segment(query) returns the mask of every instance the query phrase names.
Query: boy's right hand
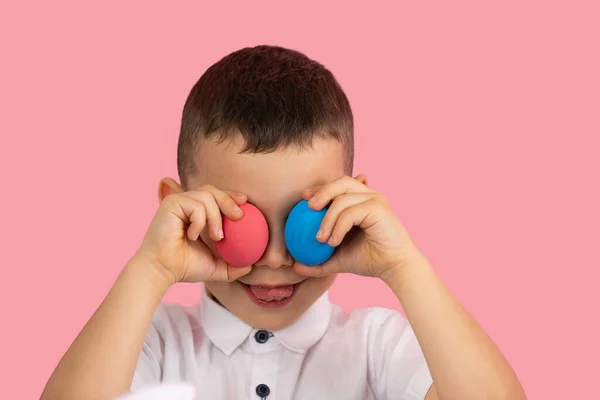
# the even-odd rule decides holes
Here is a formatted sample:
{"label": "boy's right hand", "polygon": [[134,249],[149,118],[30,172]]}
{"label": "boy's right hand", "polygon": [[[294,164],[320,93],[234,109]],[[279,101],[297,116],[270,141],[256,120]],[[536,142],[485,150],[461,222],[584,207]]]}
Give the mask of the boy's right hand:
{"label": "boy's right hand", "polygon": [[214,255],[199,235],[206,227],[208,237],[214,241],[223,239],[222,226],[222,214],[233,220],[241,219],[243,212],[237,207],[248,201],[244,194],[222,191],[209,184],[196,190],[170,194],[163,199],[151,223],[136,257],[147,260],[162,273],[171,285],[177,282],[232,281],[250,272],[251,267],[239,268],[231,267],[221,258]]}

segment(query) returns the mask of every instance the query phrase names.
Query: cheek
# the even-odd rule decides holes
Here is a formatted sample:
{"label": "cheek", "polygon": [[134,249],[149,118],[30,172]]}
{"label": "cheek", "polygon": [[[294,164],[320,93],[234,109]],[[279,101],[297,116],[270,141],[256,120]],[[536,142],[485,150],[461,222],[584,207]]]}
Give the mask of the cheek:
{"label": "cheek", "polygon": [[332,285],[335,281],[337,277],[337,275],[331,275],[320,279],[323,279],[322,286],[323,284],[324,291],[328,290]]}
{"label": "cheek", "polygon": [[235,290],[234,283],[224,282],[205,282],[204,284],[207,291],[210,296],[222,305],[229,303],[231,299],[235,297]]}
{"label": "cheek", "polygon": [[306,297],[313,301],[315,301],[325,292],[330,288],[336,279],[336,275],[331,275],[326,277],[320,278],[314,278],[306,282],[306,286],[304,291]]}

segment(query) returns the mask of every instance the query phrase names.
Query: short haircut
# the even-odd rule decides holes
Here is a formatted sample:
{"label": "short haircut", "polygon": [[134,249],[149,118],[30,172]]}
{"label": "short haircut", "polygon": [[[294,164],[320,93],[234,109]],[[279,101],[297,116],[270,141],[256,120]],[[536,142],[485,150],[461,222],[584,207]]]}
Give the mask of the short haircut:
{"label": "short haircut", "polygon": [[182,185],[186,187],[187,178],[196,173],[196,156],[202,140],[213,137],[223,141],[239,133],[245,141],[244,153],[267,153],[292,146],[309,147],[315,138],[332,138],[342,143],[345,149],[345,170],[351,175],[354,155],[353,116],[348,99],[332,73],[321,64],[296,51],[276,46],[261,45],[236,51],[228,55],[210,67],[193,87],[184,106],[177,155],[178,172]]}

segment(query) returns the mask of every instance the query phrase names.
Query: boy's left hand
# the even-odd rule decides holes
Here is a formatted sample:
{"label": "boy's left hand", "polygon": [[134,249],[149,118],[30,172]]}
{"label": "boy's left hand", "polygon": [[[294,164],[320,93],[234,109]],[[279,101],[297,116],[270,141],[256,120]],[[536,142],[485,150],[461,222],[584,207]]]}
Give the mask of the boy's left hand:
{"label": "boy's left hand", "polygon": [[[309,200],[309,207],[314,210],[320,210],[329,204],[329,208],[321,224],[321,231],[317,236],[317,240],[335,247],[342,244],[326,262],[318,266],[308,266],[296,264],[295,269],[301,275],[314,277],[344,272],[365,276],[376,277],[386,280],[393,275],[411,258],[419,254],[405,229],[384,197],[366,186],[366,179],[362,174],[354,178],[345,176],[327,184],[305,190],[302,195],[305,200]],[[359,229],[352,230],[355,226]]]}

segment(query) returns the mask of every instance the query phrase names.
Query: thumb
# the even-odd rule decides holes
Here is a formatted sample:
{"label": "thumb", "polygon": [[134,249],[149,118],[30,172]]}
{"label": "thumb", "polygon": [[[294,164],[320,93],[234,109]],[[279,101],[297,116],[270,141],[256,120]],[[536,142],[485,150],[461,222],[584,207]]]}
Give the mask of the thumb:
{"label": "thumb", "polygon": [[228,264],[227,269],[227,273],[228,281],[230,282],[238,279],[243,276],[247,275],[252,269],[251,265],[243,268],[229,266]]}
{"label": "thumb", "polygon": [[295,272],[302,276],[309,277],[321,277],[344,272],[339,262],[335,256],[334,256],[322,264],[313,266],[308,266],[303,264],[297,263],[294,264],[294,268]]}
{"label": "thumb", "polygon": [[252,267],[251,266],[243,267],[244,268],[233,267],[225,262],[223,259],[216,259],[215,267],[210,276],[205,279],[205,281],[231,282],[247,274],[251,271]]}

